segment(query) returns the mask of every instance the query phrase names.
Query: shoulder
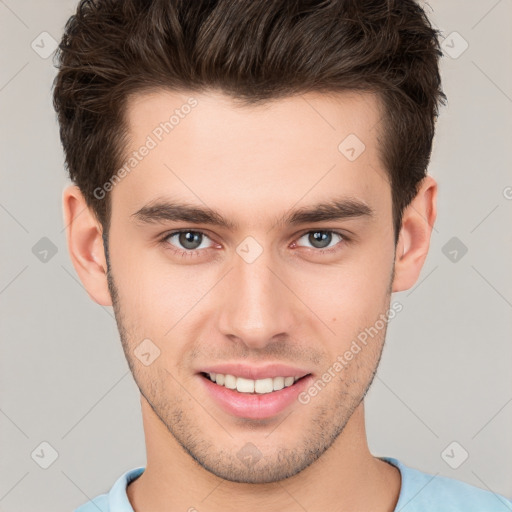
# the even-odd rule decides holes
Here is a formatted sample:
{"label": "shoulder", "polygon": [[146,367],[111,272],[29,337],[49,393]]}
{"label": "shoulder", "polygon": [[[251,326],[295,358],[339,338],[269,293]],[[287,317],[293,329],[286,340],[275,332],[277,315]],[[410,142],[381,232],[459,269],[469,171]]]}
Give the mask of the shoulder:
{"label": "shoulder", "polygon": [[143,473],[145,469],[144,467],[137,467],[126,472],[119,477],[113,485],[111,489],[108,493],[102,494],[84,504],[77,508],[74,512],[134,512],[128,499],[126,490],[129,483],[135,479]]}
{"label": "shoulder", "polygon": [[407,466],[396,459],[387,457],[380,458],[396,466],[400,471],[402,478],[402,485],[395,511],[408,512],[428,512],[433,511],[452,512],[512,512],[512,501],[502,496],[455,479],[434,474],[427,473]]}
{"label": "shoulder", "polygon": [[109,512],[108,494],[102,494],[82,505],[77,508],[74,512]]}

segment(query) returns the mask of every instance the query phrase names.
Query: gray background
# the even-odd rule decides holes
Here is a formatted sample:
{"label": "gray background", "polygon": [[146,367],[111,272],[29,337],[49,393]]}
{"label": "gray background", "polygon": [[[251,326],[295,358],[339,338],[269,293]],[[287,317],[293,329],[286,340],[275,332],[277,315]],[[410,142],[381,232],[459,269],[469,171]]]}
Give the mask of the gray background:
{"label": "gray background", "polygon": [[[510,225],[512,202],[511,148],[512,74],[511,0],[459,1],[430,1],[432,22],[447,36],[442,68],[444,88],[450,102],[441,112],[430,172],[439,182],[438,219],[432,238],[431,250],[416,287],[393,297],[405,307],[390,324],[382,364],[367,398],[367,423],[370,448],[374,454],[396,457],[409,465],[431,473],[457,478],[512,498],[512,342],[512,241]],[[125,362],[111,308],[101,307],[90,300],[77,277],[67,253],[60,194],[67,182],[55,118],[50,99],[50,86],[55,73],[51,57],[43,58],[52,45],[51,37],[59,41],[65,22],[74,9],[75,0],[0,0],[1,73],[0,78],[2,181],[0,196],[0,219],[2,231],[0,278],[1,333],[0,382],[1,404],[0,511],[67,511],[107,490],[124,471],[145,464],[145,449],[137,389]],[[58,252],[44,256],[38,244],[46,236]],[[496,500],[496,511],[506,509]],[[59,455],[52,464],[52,449]]]}

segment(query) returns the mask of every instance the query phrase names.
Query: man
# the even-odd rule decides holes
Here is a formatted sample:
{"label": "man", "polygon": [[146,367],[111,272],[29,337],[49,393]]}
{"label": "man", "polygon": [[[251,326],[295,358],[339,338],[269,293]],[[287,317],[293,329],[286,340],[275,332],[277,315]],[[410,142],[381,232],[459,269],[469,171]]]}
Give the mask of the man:
{"label": "man", "polygon": [[78,512],[267,510],[414,511],[511,511],[511,501],[467,484],[417,471],[390,457],[373,457],[365,435],[364,398],[374,378],[383,347],[387,323],[400,309],[390,293],[410,289],[417,280],[426,257],[436,213],[437,182],[426,174],[439,104],[445,99],[440,84],[438,35],[419,6],[411,0],[250,1],[102,0],[81,2],[67,25],[59,52],[59,71],[53,92],[68,169],[74,184],[65,190],[63,198],[69,252],[78,275],[94,302],[113,306],[125,355],[140,392],[148,465],[124,473],[108,493],[79,508]]}

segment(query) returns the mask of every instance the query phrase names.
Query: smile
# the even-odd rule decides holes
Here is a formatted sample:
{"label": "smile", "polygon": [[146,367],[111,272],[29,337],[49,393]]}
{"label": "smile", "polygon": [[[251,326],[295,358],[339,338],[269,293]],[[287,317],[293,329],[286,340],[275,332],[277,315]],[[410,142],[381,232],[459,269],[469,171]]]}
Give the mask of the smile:
{"label": "smile", "polygon": [[265,394],[274,392],[291,386],[302,377],[296,376],[290,376],[286,377],[282,376],[278,376],[273,378],[267,378],[254,380],[228,374],[212,373],[202,374],[206,376],[213,382],[228,389],[235,390],[241,393],[255,394]]}

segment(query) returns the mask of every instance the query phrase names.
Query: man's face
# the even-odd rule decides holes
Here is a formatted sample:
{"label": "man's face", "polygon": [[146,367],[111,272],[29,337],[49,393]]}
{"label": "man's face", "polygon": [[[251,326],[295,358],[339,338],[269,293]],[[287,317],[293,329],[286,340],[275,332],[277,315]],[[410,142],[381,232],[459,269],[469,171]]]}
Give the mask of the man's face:
{"label": "man's face", "polygon": [[[376,371],[385,335],[384,327],[312,397],[304,404],[298,399],[328,371],[351,346],[361,332],[374,325],[389,308],[394,256],[391,189],[379,157],[380,110],[375,96],[343,93],[335,97],[308,94],[253,107],[237,107],[221,94],[190,95],[164,92],[134,96],[127,108],[130,136],[128,154],[144,145],[150,148],[111,191],[112,213],[109,241],[111,294],[124,349],[138,387],[155,415],[180,445],[202,466],[223,479],[251,483],[276,481],[294,475],[315,461],[333,444],[364,397]],[[231,363],[264,370],[275,363],[289,366],[307,377],[285,390],[250,395],[220,387],[203,374],[210,368]],[[206,222],[206,218],[173,221],[168,208],[146,208],[167,202],[217,211],[230,226]],[[339,219],[289,219],[294,212],[333,202],[351,202]],[[157,129],[177,108],[182,113],[171,132]],[[192,95],[198,102],[193,108],[182,107]]]}

